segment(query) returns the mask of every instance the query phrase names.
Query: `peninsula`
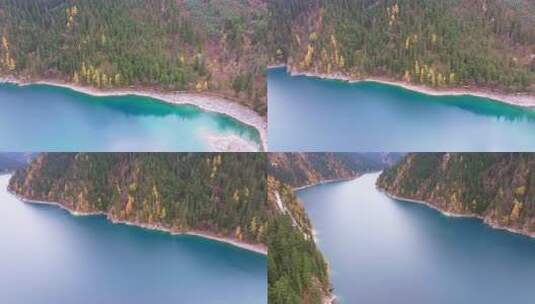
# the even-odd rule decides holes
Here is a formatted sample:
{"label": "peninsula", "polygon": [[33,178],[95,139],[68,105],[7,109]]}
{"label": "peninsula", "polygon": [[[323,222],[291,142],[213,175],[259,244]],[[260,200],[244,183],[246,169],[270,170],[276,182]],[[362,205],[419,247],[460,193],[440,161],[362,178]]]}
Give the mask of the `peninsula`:
{"label": "peninsula", "polygon": [[267,224],[270,211],[265,202],[265,169],[265,155],[259,154],[175,153],[52,153],[39,155],[24,169],[18,170],[12,177],[9,184],[9,191],[25,202],[55,205],[67,210],[75,216],[104,215],[112,222],[138,226],[143,228],[163,231],[178,235],[182,234],[199,236],[227,243],[267,255],[266,238]]}

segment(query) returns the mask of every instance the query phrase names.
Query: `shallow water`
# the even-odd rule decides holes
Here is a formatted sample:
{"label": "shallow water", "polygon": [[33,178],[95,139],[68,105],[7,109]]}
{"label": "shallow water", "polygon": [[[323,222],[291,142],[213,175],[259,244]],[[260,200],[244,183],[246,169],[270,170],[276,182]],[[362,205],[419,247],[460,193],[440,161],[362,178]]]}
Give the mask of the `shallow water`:
{"label": "shallow water", "polygon": [[426,151],[516,151],[535,151],[535,110],[516,107],[482,98],[470,96],[431,96],[407,90],[399,87],[372,82],[364,82],[351,84],[339,81],[300,76],[291,77],[284,68],[276,68],[268,70],[268,82],[269,120],[268,135],[270,151],[296,151],[367,152],[396,151],[403,152]]}
{"label": "shallow water", "polygon": [[24,204],[6,191],[9,176],[0,175],[0,241],[3,245],[0,251],[0,303],[43,304],[70,303],[88,304],[101,303],[205,303],[209,304],[236,303],[250,304],[267,302],[267,265],[265,256],[254,253],[225,244],[191,236],[174,236],[161,232],[152,231],[130,226],[112,224],[102,216],[76,217],[57,207],[51,206]]}
{"label": "shallow water", "polygon": [[0,83],[0,151],[173,151],[195,152],[212,150],[207,137],[235,135],[259,145],[259,136],[256,130],[228,116],[212,112],[204,111],[196,107],[187,105],[173,105],[146,97],[132,96],[97,97],[76,92],[69,89],[44,85],[19,86]]}
{"label": "shallow water", "polygon": [[321,185],[297,192],[302,201],[316,231],[320,249],[325,255],[331,267],[334,292],[342,303],[430,303],[444,304],[455,303],[467,304],[480,303],[493,304],[510,303],[514,304],[531,303],[535,297],[533,282],[535,275],[535,239],[493,229],[476,219],[447,217],[427,206],[390,199],[374,187],[379,173],[365,175],[353,181]]}

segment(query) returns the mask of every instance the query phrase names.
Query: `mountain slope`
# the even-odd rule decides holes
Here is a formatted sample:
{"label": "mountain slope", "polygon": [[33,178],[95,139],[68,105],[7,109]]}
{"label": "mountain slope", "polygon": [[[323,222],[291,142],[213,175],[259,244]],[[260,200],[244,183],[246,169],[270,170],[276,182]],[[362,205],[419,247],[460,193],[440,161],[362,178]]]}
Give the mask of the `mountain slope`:
{"label": "mountain slope", "polygon": [[368,172],[381,170],[400,160],[401,155],[394,153],[271,153],[269,158],[271,165],[269,168],[271,175],[275,176],[279,180],[295,188],[311,185],[330,180],[354,178],[360,174]]}
{"label": "mountain slope", "polygon": [[321,253],[314,242],[312,226],[301,203],[300,203],[290,187],[277,181],[271,175],[268,179],[268,203],[279,206],[278,213],[270,222],[268,232],[268,302],[273,304],[308,303],[325,303],[330,296],[330,284],[327,264]]}
{"label": "mountain slope", "polygon": [[481,218],[490,225],[514,230],[521,233],[535,235],[535,155],[527,153],[418,153],[409,155],[397,165],[383,172],[376,184],[379,188],[394,196],[427,202],[433,206],[443,211],[456,214],[476,216]]}
{"label": "mountain slope", "polygon": [[268,219],[273,212],[266,203],[265,154],[255,154],[169,153],[52,153],[39,155],[27,168],[17,171],[10,180],[9,190],[26,199],[56,202],[72,211],[80,213],[105,213],[112,221],[129,222],[144,226],[151,226],[176,232],[198,232],[237,240],[253,244],[265,244]]}
{"label": "mountain slope", "polygon": [[277,0],[270,2],[271,28],[270,44],[273,62],[288,64],[292,70],[335,75],[356,79],[372,77],[390,79],[439,88],[473,87],[506,92],[535,92],[535,5],[533,1],[522,0],[360,0]]}
{"label": "mountain slope", "polygon": [[92,1],[70,0],[0,0],[0,75],[34,79],[53,79],[105,89],[133,86],[196,92],[214,92],[237,101],[255,110],[263,116],[266,112],[265,56],[266,14],[267,7],[264,0],[211,0],[207,1],[187,0],[134,0],[114,1],[96,0]]}

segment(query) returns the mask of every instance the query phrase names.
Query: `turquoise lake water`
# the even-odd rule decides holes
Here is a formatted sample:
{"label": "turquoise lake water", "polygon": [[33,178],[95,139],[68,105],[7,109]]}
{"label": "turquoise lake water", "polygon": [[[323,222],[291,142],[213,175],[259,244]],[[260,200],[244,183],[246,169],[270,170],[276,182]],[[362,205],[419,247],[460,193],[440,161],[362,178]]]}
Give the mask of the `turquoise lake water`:
{"label": "turquoise lake water", "polygon": [[487,99],[470,96],[429,96],[397,87],[373,82],[366,82],[351,84],[339,81],[300,76],[291,77],[284,68],[268,69],[268,115],[269,119],[268,136],[270,151],[351,152],[372,152],[395,151],[401,152],[428,151],[471,151],[475,152],[488,151],[535,151],[535,110],[510,106]]}
{"label": "turquoise lake water", "polygon": [[223,136],[237,135],[249,141],[259,143],[259,136],[256,130],[228,116],[202,110],[196,107],[187,105],[173,105],[149,98],[137,96],[103,97],[95,97],[63,88],[43,85],[18,86],[9,84],[0,84],[0,151],[169,151],[182,151],[186,152],[209,151],[211,147],[206,140],[207,135]]}
{"label": "turquoise lake water", "polygon": [[220,304],[226,303],[251,304],[267,304],[267,264],[265,256],[220,243],[192,236],[175,236],[130,226],[110,224],[103,216],[76,217],[57,207],[25,204],[6,191],[9,175],[0,175],[0,241],[3,245],[0,251],[0,303],[23,304],[47,304],[70,303],[85,304],[152,303],[156,304],[185,303]]}
{"label": "turquoise lake water", "polygon": [[379,173],[365,175],[352,181],[321,185],[297,192],[310,217],[317,234],[319,246],[331,266],[334,291],[341,303],[395,303],[472,304],[476,303],[495,304],[515,304],[532,303],[535,298],[534,280],[535,276],[535,239],[491,228],[477,219],[447,217],[426,206],[391,199],[374,187]]}

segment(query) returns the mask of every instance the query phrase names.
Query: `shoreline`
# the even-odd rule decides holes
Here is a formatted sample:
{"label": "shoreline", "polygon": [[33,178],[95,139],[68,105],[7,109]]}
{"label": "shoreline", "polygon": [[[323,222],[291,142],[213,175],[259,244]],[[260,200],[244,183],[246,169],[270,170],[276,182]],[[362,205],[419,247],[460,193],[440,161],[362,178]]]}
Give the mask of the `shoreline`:
{"label": "shoreline", "polygon": [[471,96],[489,99],[492,101],[528,109],[535,110],[535,95],[523,94],[510,94],[494,92],[484,89],[465,89],[459,88],[437,89],[422,85],[412,84],[407,82],[378,77],[376,78],[372,77],[357,79],[352,78],[340,73],[329,73],[331,74],[300,71],[285,64],[281,65],[275,65],[269,68],[286,68],[287,72],[292,76],[303,76],[321,79],[336,80],[346,82],[350,84],[370,82],[393,86],[430,96]]}
{"label": "shoreline", "polygon": [[[317,186],[323,185],[340,182],[344,182],[354,180],[362,176],[362,174],[357,174],[356,176],[344,178],[332,179],[320,181],[316,183],[294,188],[292,190],[294,194],[302,190]],[[312,232],[313,236],[313,240],[317,248],[324,257],[328,268],[330,274],[332,271],[330,264],[319,247],[319,241],[317,238],[317,232],[314,228],[313,224],[311,223]],[[330,293],[324,296],[322,300],[322,304],[336,304],[337,298],[336,294],[332,292],[328,292]],[[304,205],[302,201],[300,203]]]}
{"label": "shoreline", "polygon": [[113,224],[118,224],[136,227],[143,229],[162,232],[170,234],[172,236],[194,236],[229,245],[245,250],[266,256],[267,256],[267,249],[264,245],[246,243],[235,239],[218,236],[207,232],[195,231],[177,232],[159,225],[152,225],[121,220],[114,219],[104,212],[82,212],[74,211],[67,207],[57,202],[42,201],[27,199],[9,190],[7,191],[23,203],[39,205],[45,205],[58,207],[68,212],[74,216],[105,216],[108,221]]}
{"label": "shoreline", "polygon": [[[131,96],[137,96],[150,98],[173,105],[192,105],[204,111],[217,113],[228,116],[238,121],[243,124],[253,128],[258,132],[260,138],[260,142],[255,144],[259,145],[259,152],[267,151],[267,119],[262,117],[251,109],[221,97],[208,94],[201,94],[185,92],[163,92],[147,89],[115,89],[105,90],[73,84],[51,80],[29,81],[24,81],[11,77],[0,77],[0,83],[12,84],[20,86],[41,85],[65,88],[80,93],[96,97]],[[239,142],[239,146],[243,146]]]}
{"label": "shoreline", "polygon": [[376,187],[377,190],[392,199],[404,202],[417,204],[426,206],[438,212],[447,217],[456,218],[469,218],[481,220],[485,224],[493,229],[508,232],[514,234],[520,235],[531,238],[531,239],[535,239],[535,233],[532,233],[508,227],[497,224],[491,221],[480,215],[474,214],[466,214],[450,212],[444,210],[426,201],[400,197],[392,194],[383,189]]}
{"label": "shoreline", "polygon": [[298,187],[291,189],[295,192],[296,192],[310,188],[316,186],[323,185],[340,182],[350,181],[358,178],[362,176],[360,174],[353,177],[351,177],[335,179],[324,180],[319,182],[303,186]]}
{"label": "shoreline", "polygon": [[214,135],[207,132],[201,132],[201,135],[211,148],[211,150],[219,152],[258,152],[262,149],[257,144],[239,136],[235,134],[225,135]]}
{"label": "shoreline", "polygon": [[[535,233],[530,233],[523,231],[502,226],[487,220],[482,216],[473,214],[463,214],[448,212],[443,210],[438,207],[433,205],[429,202],[406,198],[401,197],[391,194],[385,190],[376,186],[377,190],[392,199],[407,203],[413,203],[423,205],[432,209],[448,217],[479,219],[486,225],[493,229],[507,232],[531,238],[535,240]],[[381,171],[376,172],[370,172],[358,175],[352,178],[333,179],[322,181],[317,183],[295,188],[293,189],[294,193],[298,191],[312,187],[330,183],[349,181],[356,179],[365,175],[366,174],[380,173]],[[323,304],[335,304],[337,299],[336,294],[330,293],[329,297],[324,297],[322,301]],[[314,235],[314,241],[318,246],[318,243]],[[329,273],[331,270],[330,265],[329,267]],[[326,260],[327,264],[329,265],[328,261]]]}
{"label": "shoreline", "polygon": [[323,303],[326,304],[336,304],[337,297],[336,295],[331,293],[329,297],[324,298]]}

